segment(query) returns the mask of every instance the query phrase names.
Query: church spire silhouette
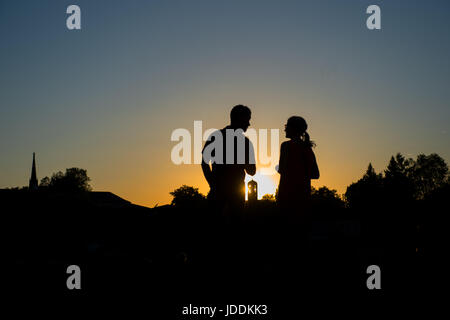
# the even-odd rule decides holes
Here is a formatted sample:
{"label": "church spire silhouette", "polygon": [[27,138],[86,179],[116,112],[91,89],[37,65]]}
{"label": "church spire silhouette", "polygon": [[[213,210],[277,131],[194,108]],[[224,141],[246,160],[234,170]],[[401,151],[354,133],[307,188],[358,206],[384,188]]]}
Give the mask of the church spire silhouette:
{"label": "church spire silhouette", "polygon": [[33,151],[33,161],[32,166],[31,177],[29,181],[29,190],[37,190],[38,188],[38,182],[36,172],[35,154]]}

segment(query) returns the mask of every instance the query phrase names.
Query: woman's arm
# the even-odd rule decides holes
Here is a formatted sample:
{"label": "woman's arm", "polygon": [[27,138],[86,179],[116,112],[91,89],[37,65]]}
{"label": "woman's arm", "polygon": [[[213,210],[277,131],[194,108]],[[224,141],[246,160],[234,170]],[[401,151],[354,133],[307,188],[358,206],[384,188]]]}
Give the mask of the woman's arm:
{"label": "woman's arm", "polygon": [[308,161],[309,165],[309,174],[311,179],[319,179],[320,175],[319,169],[317,163],[315,155],[311,148],[310,150],[309,148],[309,157]]}
{"label": "woman's arm", "polygon": [[286,151],[286,144],[284,143],[282,143],[280,149],[280,158],[278,168],[278,173],[281,174],[285,173],[286,169],[286,158],[287,160]]}

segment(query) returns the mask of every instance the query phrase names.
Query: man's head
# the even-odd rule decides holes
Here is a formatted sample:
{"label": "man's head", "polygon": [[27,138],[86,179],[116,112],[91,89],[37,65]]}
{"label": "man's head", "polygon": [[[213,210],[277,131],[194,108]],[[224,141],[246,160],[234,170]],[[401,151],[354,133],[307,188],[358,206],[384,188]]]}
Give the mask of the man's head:
{"label": "man's head", "polygon": [[251,114],[251,110],[246,106],[242,105],[237,105],[232,108],[230,115],[231,121],[231,127],[235,128],[236,129],[241,129],[245,132],[250,125]]}

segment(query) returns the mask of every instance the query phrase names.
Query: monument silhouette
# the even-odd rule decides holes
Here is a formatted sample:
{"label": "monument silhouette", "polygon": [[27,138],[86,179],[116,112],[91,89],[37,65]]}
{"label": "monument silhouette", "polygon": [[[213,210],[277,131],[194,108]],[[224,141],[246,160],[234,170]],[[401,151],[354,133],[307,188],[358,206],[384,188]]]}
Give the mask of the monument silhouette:
{"label": "monument silhouette", "polygon": [[248,189],[248,201],[251,203],[253,203],[257,201],[258,197],[258,186],[257,182],[252,179],[252,180],[249,181],[247,185]]}

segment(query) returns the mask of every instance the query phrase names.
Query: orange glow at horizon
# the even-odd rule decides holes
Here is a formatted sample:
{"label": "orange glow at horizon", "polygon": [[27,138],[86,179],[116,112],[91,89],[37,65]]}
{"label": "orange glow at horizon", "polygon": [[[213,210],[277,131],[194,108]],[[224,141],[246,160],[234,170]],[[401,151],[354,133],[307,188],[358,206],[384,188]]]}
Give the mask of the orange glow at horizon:
{"label": "orange glow at horizon", "polygon": [[277,186],[277,181],[275,181],[275,175],[264,175],[258,170],[254,176],[252,176],[246,175],[245,180],[245,199],[248,200],[248,182],[252,180],[256,181],[258,185],[258,196],[257,194],[258,199],[261,199],[264,195],[269,194],[275,195],[276,190]]}

